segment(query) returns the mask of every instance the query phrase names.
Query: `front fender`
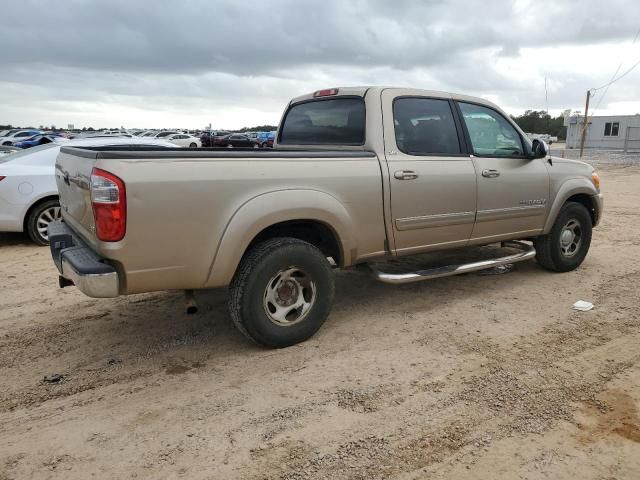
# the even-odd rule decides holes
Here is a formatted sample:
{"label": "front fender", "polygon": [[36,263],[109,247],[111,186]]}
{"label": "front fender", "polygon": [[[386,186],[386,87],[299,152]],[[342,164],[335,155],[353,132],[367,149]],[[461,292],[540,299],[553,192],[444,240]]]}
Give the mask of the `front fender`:
{"label": "front fender", "polygon": [[278,223],[295,220],[311,220],[323,223],[335,232],[342,251],[345,265],[350,265],[352,261],[350,252],[354,242],[352,228],[353,223],[347,210],[339,200],[327,193],[315,190],[292,189],[271,192],[259,195],[246,202],[233,214],[224,231],[213,260],[205,287],[215,287],[229,285],[241,259],[252,240],[264,229]]}
{"label": "front fender", "polygon": [[571,197],[578,194],[586,194],[590,196],[598,195],[598,192],[593,184],[589,179],[581,177],[568,179],[563,183],[553,197],[554,199],[547,218],[543,231],[544,234],[549,233],[561,208],[567,201]]}

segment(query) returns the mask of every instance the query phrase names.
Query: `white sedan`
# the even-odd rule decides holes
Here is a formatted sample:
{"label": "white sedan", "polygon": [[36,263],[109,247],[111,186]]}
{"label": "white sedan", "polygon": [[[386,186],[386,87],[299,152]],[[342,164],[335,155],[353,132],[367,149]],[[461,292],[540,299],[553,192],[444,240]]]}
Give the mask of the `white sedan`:
{"label": "white sedan", "polygon": [[198,138],[188,134],[178,133],[166,137],[166,140],[174,144],[182,147],[197,148],[202,146],[201,140]]}
{"label": "white sedan", "polygon": [[[55,178],[55,164],[61,145],[54,143],[49,143],[0,157],[0,232],[27,232],[30,238],[39,245],[48,245],[47,229],[49,222],[60,217],[60,210],[58,194]],[[70,140],[64,146],[149,146],[169,148],[175,148],[174,144],[161,140],[131,138],[103,137],[99,138]]]}
{"label": "white sedan", "polygon": [[29,129],[17,130],[9,130],[0,137],[0,145],[6,146],[10,146],[18,142],[26,140],[34,136],[43,133],[39,130],[35,129]]}

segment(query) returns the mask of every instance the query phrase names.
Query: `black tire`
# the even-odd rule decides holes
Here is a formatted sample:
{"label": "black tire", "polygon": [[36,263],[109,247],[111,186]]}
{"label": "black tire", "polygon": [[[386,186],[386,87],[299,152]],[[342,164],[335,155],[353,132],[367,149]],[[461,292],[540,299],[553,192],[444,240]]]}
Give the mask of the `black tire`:
{"label": "black tire", "polygon": [[[592,218],[587,209],[581,204],[574,202],[568,202],[561,208],[549,234],[537,237],[535,242],[536,248],[536,260],[545,269],[556,272],[567,272],[578,268],[584,260],[589,250],[592,236]],[[567,245],[567,240],[563,245],[562,236],[565,229],[572,222],[577,222],[579,233],[579,243],[575,243],[575,249],[571,253],[574,244]]]}
{"label": "black tire", "polygon": [[46,234],[42,234],[39,230],[40,224],[39,226],[40,217],[47,211],[55,210],[58,213],[50,216],[53,218],[59,218],[60,214],[60,205],[58,200],[48,200],[37,205],[32,209],[28,216],[26,223],[26,227],[27,233],[31,240],[38,245],[45,246],[49,244],[48,238],[46,238]]}
{"label": "black tire", "polygon": [[189,147],[192,148],[197,148],[197,144],[193,142],[191,143],[190,143]]}
{"label": "black tire", "polygon": [[[305,341],[317,332],[328,316],[333,303],[335,287],[333,273],[325,255],[317,248],[311,244],[294,238],[275,238],[256,245],[243,258],[229,288],[229,307],[231,318],[238,329],[251,340],[263,346],[279,348],[290,346]],[[283,277],[282,272],[298,269],[305,275],[300,281],[313,282],[299,290],[305,301],[311,299],[309,309],[290,324],[281,324],[272,319],[267,310],[272,306],[267,299],[268,290],[280,292],[275,286],[280,285]],[[290,311],[297,315],[298,309]],[[288,292],[292,297],[295,290]],[[292,307],[284,306],[284,311]]]}

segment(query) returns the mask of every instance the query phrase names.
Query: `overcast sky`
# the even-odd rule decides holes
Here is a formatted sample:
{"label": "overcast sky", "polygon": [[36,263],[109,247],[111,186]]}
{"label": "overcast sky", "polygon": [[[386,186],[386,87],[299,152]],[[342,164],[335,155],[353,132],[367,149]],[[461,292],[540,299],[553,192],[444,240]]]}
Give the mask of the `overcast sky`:
{"label": "overcast sky", "polygon": [[[63,1],[1,0],[0,11],[0,124],[75,126],[175,127],[202,128],[211,122],[214,128],[232,128],[278,122],[288,98],[325,87],[363,85],[395,85],[459,92],[489,98],[512,114],[545,107],[545,76],[548,89],[548,107],[552,114],[568,108],[583,111],[585,90],[606,84],[619,66],[622,74],[640,59],[640,39],[632,43],[640,27],[640,0],[514,0],[506,1],[476,0],[321,0],[262,0],[258,2],[215,0],[67,0]],[[596,113],[640,114],[640,67],[610,87]],[[601,100],[604,88],[593,98],[592,109]]]}

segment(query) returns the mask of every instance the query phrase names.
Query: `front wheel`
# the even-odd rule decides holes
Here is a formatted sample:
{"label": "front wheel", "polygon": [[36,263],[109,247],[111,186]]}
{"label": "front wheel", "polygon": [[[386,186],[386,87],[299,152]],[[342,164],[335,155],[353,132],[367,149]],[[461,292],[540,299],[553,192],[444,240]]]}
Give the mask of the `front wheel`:
{"label": "front wheel", "polygon": [[334,297],[334,280],[331,268],[326,258],[318,248],[306,242],[293,238],[275,238],[257,245],[250,250],[242,260],[230,286],[229,307],[232,320],[241,332],[256,343],[266,346],[279,348],[293,345],[308,339],[317,332],[328,316],[332,306]]}
{"label": "front wheel", "polygon": [[589,251],[592,235],[592,221],[590,213],[582,204],[574,202],[568,202],[560,210],[551,230],[547,235],[540,236],[535,240],[536,250],[536,260],[545,269],[557,272],[567,272],[575,269],[581,265]]}
{"label": "front wheel", "polygon": [[197,144],[193,142],[191,143],[190,143],[189,147],[192,148],[197,148]]}
{"label": "front wheel", "polygon": [[49,200],[35,207],[31,212],[27,220],[27,232],[32,241],[37,244],[43,246],[49,244],[48,233],[48,227],[49,223],[60,218],[61,218],[61,211],[59,202],[56,200]]}

